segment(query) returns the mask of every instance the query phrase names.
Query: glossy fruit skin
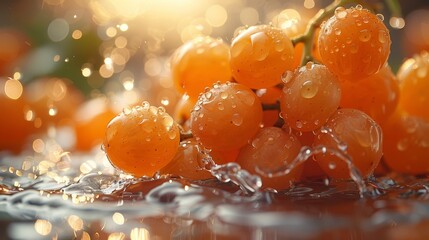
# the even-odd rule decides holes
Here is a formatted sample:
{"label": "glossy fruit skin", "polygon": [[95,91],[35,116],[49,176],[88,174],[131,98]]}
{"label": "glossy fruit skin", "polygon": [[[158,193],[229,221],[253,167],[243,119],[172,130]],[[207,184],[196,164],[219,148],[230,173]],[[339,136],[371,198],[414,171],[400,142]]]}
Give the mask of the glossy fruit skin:
{"label": "glossy fruit skin", "polygon": [[405,61],[399,69],[397,75],[399,82],[400,93],[399,108],[411,115],[421,117],[429,121],[429,109],[428,111],[429,102],[429,53],[425,51]]}
{"label": "glossy fruit skin", "polygon": [[[367,177],[372,174],[374,170],[377,166],[382,156],[382,132],[380,126],[366,114],[358,110],[352,109],[338,109],[329,120],[324,128],[332,130],[332,134],[320,132],[316,136],[313,146],[320,146],[322,145],[328,148],[341,150],[341,145],[346,144],[347,148],[344,152],[350,156],[355,167],[359,170],[363,177]],[[314,155],[316,160],[327,175],[335,179],[350,179],[350,172],[346,163],[327,151],[327,153]]]}
{"label": "glossy fruit skin", "polygon": [[[295,159],[301,149],[301,145],[297,138],[292,134],[288,133],[277,127],[267,127],[260,130],[254,138],[240,150],[237,160],[241,167],[254,174],[257,174],[256,166],[265,171],[268,170],[274,171],[283,166],[291,162]],[[270,178],[263,176],[261,177],[263,188],[273,188],[277,190],[281,190],[289,188],[293,182],[300,177],[302,170],[302,166],[298,166],[288,174],[283,176]]]}
{"label": "glossy fruit skin", "polygon": [[281,114],[286,123],[292,128],[296,130],[305,132],[312,131],[321,127],[336,110],[340,104],[341,92],[340,84],[336,76],[329,71],[326,66],[309,62],[307,65],[296,70],[289,79],[285,81],[283,91],[280,100],[280,104]]}
{"label": "glossy fruit skin", "polygon": [[266,25],[253,26],[239,33],[233,40],[231,46],[231,63],[232,75],[236,81],[249,87],[255,89],[271,87],[281,82],[281,76],[285,71],[294,69],[294,48],[288,36],[280,29]]}
{"label": "glossy fruit skin", "polygon": [[386,65],[377,73],[361,80],[354,82],[344,80],[340,81],[342,91],[340,107],[345,108],[352,108],[360,110],[366,113],[378,123],[384,122],[395,111],[400,97],[399,90],[399,84],[396,77],[392,72],[389,66]]}
{"label": "glossy fruit skin", "polygon": [[196,180],[201,180],[205,179],[214,178],[208,170],[202,169],[200,162],[205,155],[200,152],[197,141],[193,137],[191,139],[183,141],[180,144],[177,152],[173,159],[164,167],[160,169],[160,174],[168,174],[182,177],[187,179]]}
{"label": "glossy fruit skin", "polygon": [[105,138],[103,143],[104,149],[108,157],[112,164],[122,171],[137,177],[144,176],[152,176],[158,171],[172,160],[176,153],[179,145],[180,137],[179,129],[171,117],[167,114],[163,108],[159,108],[151,106],[146,102],[141,106],[137,106],[127,110],[114,118],[107,126]]}
{"label": "glossy fruit skin", "polygon": [[174,83],[179,91],[183,93],[185,92],[190,98],[196,100],[199,94],[212,85],[217,82],[225,82],[231,80],[231,71],[229,63],[230,59],[230,51],[229,46],[220,39],[216,39],[206,36],[208,37],[199,37],[185,43],[174,52],[171,58],[171,70]]}
{"label": "glossy fruit skin", "polygon": [[238,149],[247,143],[259,130],[262,119],[262,109],[260,101],[253,91],[247,87],[241,84],[228,82],[223,84],[216,84],[209,90],[205,93],[201,94],[191,114],[191,126],[192,132],[198,141],[207,149],[223,151]]}
{"label": "glossy fruit skin", "polygon": [[391,43],[389,31],[381,20],[374,14],[367,10],[357,6],[356,8],[345,9],[341,7],[337,8],[336,13],[323,24],[319,36],[319,52],[323,63],[334,73],[343,79],[354,81],[367,77],[379,71],[385,64],[390,53],[390,47]]}
{"label": "glossy fruit skin", "polygon": [[384,160],[388,167],[392,170],[399,173],[414,174],[425,174],[429,173],[429,163],[428,159],[429,153],[429,121],[420,117],[408,115],[405,112],[397,111],[388,120],[383,126],[384,137]]}

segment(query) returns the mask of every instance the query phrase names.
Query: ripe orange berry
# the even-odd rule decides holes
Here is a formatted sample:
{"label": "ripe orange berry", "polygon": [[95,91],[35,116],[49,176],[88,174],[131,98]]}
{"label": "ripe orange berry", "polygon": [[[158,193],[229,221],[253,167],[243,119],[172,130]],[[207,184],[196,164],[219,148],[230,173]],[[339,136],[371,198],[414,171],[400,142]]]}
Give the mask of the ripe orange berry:
{"label": "ripe orange berry", "polygon": [[[245,169],[251,173],[256,174],[256,167],[264,171],[274,171],[283,166],[293,161],[300,151],[301,145],[297,138],[292,134],[286,132],[279,128],[273,127],[267,127],[260,130],[256,136],[247,144],[241,149],[237,159],[237,161],[243,169]],[[270,178],[262,176],[263,188],[272,188],[280,190],[289,188],[293,182],[299,178],[302,171],[302,166],[298,166],[288,174],[283,176]]]}
{"label": "ripe orange berry", "polygon": [[367,114],[377,122],[380,123],[386,120],[394,111],[398,103],[399,95],[399,85],[395,76],[392,72],[389,66],[386,65],[377,73],[359,81],[354,82],[348,81],[341,81],[341,88],[342,92],[340,106],[343,108],[352,108],[360,110]]}
{"label": "ripe orange berry", "polygon": [[101,97],[92,99],[80,106],[76,113],[74,117],[75,130],[76,138],[76,142],[75,149],[81,151],[88,151],[95,147],[100,146],[103,141],[108,123],[117,115],[112,109],[106,98]]}
{"label": "ripe orange berry", "polygon": [[262,109],[260,101],[253,91],[247,87],[241,84],[228,82],[223,84],[215,84],[211,89],[200,96],[191,114],[191,128],[193,133],[197,140],[203,144],[203,146],[209,149],[223,151],[238,149],[247,143],[259,130],[262,119]]}
{"label": "ripe orange berry", "polygon": [[214,39],[210,37],[198,37],[186,43],[177,49],[172,56],[171,61],[171,70],[174,82],[178,90],[187,93],[191,99],[197,99],[199,94],[203,92],[205,88],[210,86],[219,81],[224,82],[231,80],[231,71],[229,63],[230,59],[229,46],[220,39]]}
{"label": "ripe orange berry", "polygon": [[291,71],[287,77],[280,100],[280,105],[282,117],[290,127],[296,130],[305,132],[312,131],[321,127],[336,110],[340,104],[341,93],[340,84],[336,76],[329,71],[326,66],[310,62],[306,65],[298,69],[293,73]]}
{"label": "ripe orange berry", "polygon": [[390,53],[390,46],[391,42],[389,32],[382,20],[374,14],[358,5],[354,8],[344,9],[343,7],[339,7],[335,10],[335,14],[323,24],[319,36],[319,51],[323,62],[330,70],[341,78],[353,81],[367,77],[379,71],[385,64]]}
{"label": "ripe orange berry", "polygon": [[[314,146],[324,146],[328,148],[341,150],[348,154],[352,159],[353,164],[361,173],[363,177],[367,177],[371,174],[377,166],[382,156],[382,134],[381,129],[376,122],[363,112],[353,109],[338,109],[324,127],[329,129],[330,133],[319,132],[314,141]],[[323,154],[318,154],[314,157],[321,167],[330,177],[337,179],[350,179],[350,172],[346,163],[330,152]]]}
{"label": "ripe orange berry", "polygon": [[150,105],[146,101],[140,106],[136,106],[131,109],[124,109],[124,112],[113,119],[107,126],[105,138],[103,144],[105,151],[111,163],[119,169],[125,172],[138,177],[143,176],[151,176],[169,163],[174,157],[179,146],[180,136],[179,130],[172,117],[166,113],[162,107],[158,108]]}
{"label": "ripe orange berry", "polygon": [[403,110],[409,114],[421,117],[429,121],[429,112],[428,108],[429,104],[429,53],[425,51],[407,60],[403,63],[398,71],[397,75],[400,85],[400,92],[399,107]]}
{"label": "ripe orange berry", "polygon": [[294,49],[292,43],[286,34],[280,29],[266,25],[261,25],[257,26],[253,26],[239,33],[233,40],[231,46],[231,62],[232,74],[236,81],[249,87],[255,89],[271,87],[281,82],[281,76],[285,71],[294,69],[294,61],[293,63]]}
{"label": "ripe orange berry", "polygon": [[384,161],[393,171],[401,173],[416,174],[425,174],[429,173],[429,163],[428,159],[429,153],[429,121],[425,119],[414,116],[410,116],[405,113],[397,111],[383,126],[384,137]]}
{"label": "ripe orange berry", "polygon": [[210,172],[204,169],[200,166],[200,162],[204,156],[199,150],[197,141],[193,137],[191,139],[181,142],[177,152],[173,159],[164,167],[160,170],[160,174],[169,174],[182,177],[193,180],[197,180],[213,178]]}

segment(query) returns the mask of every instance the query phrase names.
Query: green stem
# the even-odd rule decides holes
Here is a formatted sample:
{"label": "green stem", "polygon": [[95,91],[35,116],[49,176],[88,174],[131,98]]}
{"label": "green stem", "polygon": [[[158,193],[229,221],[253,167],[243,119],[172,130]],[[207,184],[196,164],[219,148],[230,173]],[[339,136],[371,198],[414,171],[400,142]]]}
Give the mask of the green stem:
{"label": "green stem", "polygon": [[393,17],[402,17],[402,12],[401,7],[399,1],[400,0],[384,0],[390,12]]}

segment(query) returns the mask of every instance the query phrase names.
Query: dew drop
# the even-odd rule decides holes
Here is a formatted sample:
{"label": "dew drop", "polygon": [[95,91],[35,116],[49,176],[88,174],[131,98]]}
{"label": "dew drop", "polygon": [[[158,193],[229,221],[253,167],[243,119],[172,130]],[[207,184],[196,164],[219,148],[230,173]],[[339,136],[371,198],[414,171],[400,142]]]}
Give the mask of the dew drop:
{"label": "dew drop", "polygon": [[298,120],[298,122],[297,120],[295,124],[298,129],[301,129],[303,126],[302,122]]}
{"label": "dew drop", "polygon": [[336,35],[338,36],[341,35],[341,30],[337,28],[334,30],[335,34]]}
{"label": "dew drop", "polygon": [[123,114],[125,115],[129,115],[132,111],[132,109],[128,106],[124,108],[123,109]]}
{"label": "dew drop", "polygon": [[223,103],[222,102],[218,102],[217,105],[218,110],[222,110],[221,111],[225,109]]}
{"label": "dew drop", "polygon": [[300,91],[300,93],[303,98],[310,99],[314,97],[317,93],[318,91],[318,86],[311,81],[312,80],[306,80],[302,85]]}
{"label": "dew drop", "polygon": [[337,7],[335,10],[335,17],[338,19],[343,19],[347,16],[347,12],[345,8],[343,7]]}
{"label": "dew drop", "polygon": [[291,71],[286,71],[281,75],[281,79],[284,84],[286,84],[290,82],[293,76],[293,72]]}
{"label": "dew drop", "polygon": [[177,135],[176,131],[171,130],[169,131],[168,132],[168,137],[172,140],[174,140],[177,136]]}
{"label": "dew drop", "polygon": [[328,165],[329,169],[332,170],[336,168],[336,164],[334,162],[330,162]]}
{"label": "dew drop", "polygon": [[309,61],[305,66],[307,70],[309,70],[313,69],[314,65],[315,64],[311,61]]}
{"label": "dew drop", "polygon": [[212,93],[209,91],[205,93],[205,96],[209,101],[212,97]]}
{"label": "dew drop", "polygon": [[362,10],[363,8],[363,6],[359,4],[358,5],[357,4],[355,8],[358,10]]}
{"label": "dew drop", "polygon": [[226,92],[222,92],[220,95],[221,99],[227,99],[228,97],[228,93]]}
{"label": "dew drop", "polygon": [[280,40],[276,40],[274,43],[274,47],[277,52],[281,52],[285,49],[285,45],[284,41]]}
{"label": "dew drop", "polygon": [[380,14],[376,14],[377,17],[382,21],[384,21],[384,15],[383,15],[379,13]]}
{"label": "dew drop", "polygon": [[400,139],[402,140],[398,141],[397,145],[397,149],[400,151],[404,151],[408,148],[408,144],[409,144],[407,139]]}
{"label": "dew drop", "polygon": [[359,37],[360,41],[364,42],[368,42],[371,38],[371,34],[370,31],[369,31],[366,29],[362,30],[361,30],[359,34]]}
{"label": "dew drop", "polygon": [[170,116],[166,114],[166,115],[163,116],[162,121],[163,126],[169,129],[170,128],[173,126],[174,122],[173,118]]}
{"label": "dew drop", "polygon": [[232,122],[235,126],[239,126],[243,123],[243,119],[241,115],[237,113],[234,113],[232,116]]}

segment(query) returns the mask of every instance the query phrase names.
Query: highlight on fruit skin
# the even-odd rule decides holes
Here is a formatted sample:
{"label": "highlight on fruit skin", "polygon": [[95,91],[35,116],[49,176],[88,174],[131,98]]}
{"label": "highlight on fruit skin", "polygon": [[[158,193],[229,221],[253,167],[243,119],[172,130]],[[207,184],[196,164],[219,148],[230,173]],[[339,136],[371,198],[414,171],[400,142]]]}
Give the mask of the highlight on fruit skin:
{"label": "highlight on fruit skin", "polygon": [[210,86],[219,81],[224,82],[231,80],[231,71],[229,63],[230,59],[229,46],[220,39],[215,39],[206,35],[205,37],[198,37],[185,43],[174,52],[171,58],[171,69],[172,77],[178,91],[187,94],[192,99],[197,99],[199,94],[204,91],[205,88]]}
{"label": "highlight on fruit skin", "polygon": [[[298,154],[301,148],[301,144],[296,136],[283,130],[283,129],[275,127],[267,127],[260,130],[254,138],[240,150],[237,160],[241,167],[253,174],[257,174],[256,168],[262,169],[265,172],[274,171],[283,166],[286,165],[294,160]],[[299,165],[286,175],[271,178],[269,177],[261,176],[263,188],[272,188],[278,190],[288,189],[292,184],[292,183],[300,178],[302,171],[302,165]]]}
{"label": "highlight on fruit skin", "polygon": [[290,71],[294,69],[294,49],[291,41],[287,35],[281,29],[266,25],[256,25],[242,31],[233,39],[231,46],[231,67],[233,76],[236,81],[249,87],[254,89],[271,87],[280,83],[282,73],[288,70]]}
{"label": "highlight on fruit skin", "polygon": [[147,102],[143,102],[141,106],[136,106],[132,108],[127,108],[120,114],[110,121],[107,127],[103,145],[103,147],[111,163],[120,170],[137,177],[144,176],[152,176],[173,159],[178,149],[180,140],[180,133],[177,125],[169,114],[165,112],[164,108],[152,106]]}
{"label": "highlight on fruit skin", "polygon": [[318,40],[319,46],[319,52],[323,63],[335,74],[344,79],[355,81],[376,73],[385,65],[389,56],[391,41],[389,31],[381,19],[375,14],[359,5],[348,9],[343,7],[339,7],[335,10],[335,14],[324,23],[322,24]]}
{"label": "highlight on fruit skin", "polygon": [[417,116],[425,119],[429,122],[429,111],[428,109],[429,103],[429,54],[426,50],[420,53],[415,55],[411,58],[407,59],[399,68],[397,75],[399,81],[400,95],[399,103],[398,104],[400,109],[411,115]]}
{"label": "highlight on fruit skin", "polygon": [[260,101],[254,92],[249,88],[241,84],[228,82],[222,84],[218,83],[214,84],[212,88],[201,94],[196,104],[191,113],[191,125],[192,133],[201,144],[207,149],[223,151],[238,149],[243,146],[258,132],[262,119],[262,107]]}
{"label": "highlight on fruit skin", "polygon": [[428,159],[429,153],[429,120],[416,116],[409,115],[405,112],[398,110],[391,116],[383,126],[384,140],[384,161],[391,170],[395,172],[409,174],[425,174],[429,173],[429,163]]}
{"label": "highlight on fruit skin", "polygon": [[287,72],[283,80],[284,84],[283,90],[280,99],[280,104],[281,114],[286,123],[292,128],[296,130],[306,132],[315,130],[321,127],[336,110],[340,104],[341,94],[340,84],[336,76],[330,72],[326,66],[309,62],[304,66],[292,72]]}
{"label": "highlight on fruit skin", "polygon": [[[339,109],[332,115],[324,127],[327,131],[319,131],[313,143],[314,146],[325,146],[326,148],[339,150],[350,156],[352,163],[360,172],[363,177],[367,177],[371,175],[379,163],[383,153],[382,148],[383,144],[382,131],[380,126],[366,114],[361,111],[354,109]],[[350,179],[350,172],[346,163],[328,150],[326,153],[316,154],[315,159],[328,176],[335,179]]]}

